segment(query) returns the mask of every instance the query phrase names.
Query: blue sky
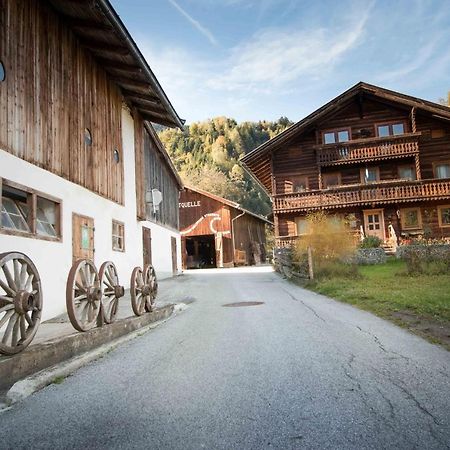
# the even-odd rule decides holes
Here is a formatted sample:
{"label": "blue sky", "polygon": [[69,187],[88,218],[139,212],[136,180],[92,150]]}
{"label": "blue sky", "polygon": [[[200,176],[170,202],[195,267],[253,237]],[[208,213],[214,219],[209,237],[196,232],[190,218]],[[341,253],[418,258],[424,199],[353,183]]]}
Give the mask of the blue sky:
{"label": "blue sky", "polygon": [[238,121],[267,119],[274,120],[282,116],[297,121],[359,81],[364,81],[433,101],[445,96],[450,87],[450,0],[334,0],[111,0],[114,6],[140,48],[180,116],[189,123],[221,115],[234,118]]}

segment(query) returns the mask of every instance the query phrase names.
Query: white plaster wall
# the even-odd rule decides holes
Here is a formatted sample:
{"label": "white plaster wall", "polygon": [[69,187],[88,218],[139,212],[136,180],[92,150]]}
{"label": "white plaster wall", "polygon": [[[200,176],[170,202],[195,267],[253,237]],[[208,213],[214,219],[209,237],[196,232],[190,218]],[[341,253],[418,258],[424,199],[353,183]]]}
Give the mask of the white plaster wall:
{"label": "white plaster wall", "polygon": [[[142,266],[142,224],[152,229],[152,257],[157,275],[160,279],[172,276],[171,237],[177,237],[178,268],[181,268],[180,233],[150,222],[137,222],[136,217],[134,144],[134,130],[133,119],[125,108],[122,115],[123,145],[123,156],[125,183],[125,205],[121,206],[69,181],[24,161],[0,149],[0,176],[10,180],[59,198],[63,201],[62,220],[63,242],[51,242],[38,239],[0,234],[0,252],[19,251],[28,255],[36,265],[41,277],[44,297],[43,321],[65,312],[65,290],[67,278],[72,262],[72,213],[79,213],[94,218],[95,228],[95,252],[94,261],[98,269],[105,260],[112,260],[117,268],[121,284],[128,288],[132,269],[136,266]],[[126,252],[112,251],[112,219],[125,222],[125,242]]]}

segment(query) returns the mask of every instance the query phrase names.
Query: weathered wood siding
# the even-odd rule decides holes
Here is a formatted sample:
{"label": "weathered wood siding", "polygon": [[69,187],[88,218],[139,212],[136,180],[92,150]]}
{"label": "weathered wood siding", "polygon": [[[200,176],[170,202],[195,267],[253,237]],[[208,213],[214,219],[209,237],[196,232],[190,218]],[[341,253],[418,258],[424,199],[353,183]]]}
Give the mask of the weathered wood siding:
{"label": "weathered wood siding", "polygon": [[191,230],[187,233],[182,234],[188,236],[210,235],[214,234],[210,224],[212,217],[207,214],[217,214],[219,219],[213,221],[213,229],[219,232],[231,234],[231,219],[230,206],[224,204],[214,199],[197,192],[185,188],[181,193],[179,202],[183,204],[190,204],[199,206],[192,206],[180,207],[180,230],[185,232]]}
{"label": "weathered wood siding", "polygon": [[162,202],[160,203],[158,211],[154,212],[152,205],[146,204],[145,211],[145,218],[164,226],[179,230],[179,189],[177,181],[174,175],[169,168],[166,162],[160,153],[153,136],[144,127],[142,131],[143,135],[144,167],[144,183],[143,181],[144,190],[140,192],[140,196],[145,198],[145,192],[154,189],[158,189],[162,194]]}
{"label": "weathered wood siding", "polygon": [[[72,181],[116,202],[123,204],[123,165],[121,133],[121,115],[122,97],[120,91],[107,77],[104,71],[81,45],[71,31],[43,1],[29,0],[3,0],[0,4],[0,59],[5,66],[6,80],[0,83],[0,147],[16,156]],[[85,127],[91,131],[93,142],[91,146],[85,144],[84,133]],[[118,163],[114,161],[114,149],[118,149],[120,158]]]}

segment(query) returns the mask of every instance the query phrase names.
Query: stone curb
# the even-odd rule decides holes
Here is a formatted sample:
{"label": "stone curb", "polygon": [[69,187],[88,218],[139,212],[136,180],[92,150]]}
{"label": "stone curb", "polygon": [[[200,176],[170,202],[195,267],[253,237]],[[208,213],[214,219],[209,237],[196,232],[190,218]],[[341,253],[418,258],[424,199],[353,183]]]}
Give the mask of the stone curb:
{"label": "stone curb", "polygon": [[8,391],[5,399],[6,407],[9,407],[21,401],[59,379],[65,378],[88,363],[95,361],[124,343],[128,342],[168,321],[178,313],[187,308],[187,305],[181,304],[171,305],[160,309],[170,309],[170,314],[166,317],[162,319],[135,330],[95,349],[82,354],[62,363],[40,371],[28,377],[16,382]]}
{"label": "stone curb", "polygon": [[109,346],[118,339],[136,331],[141,332],[151,324],[165,320],[172,315],[174,311],[179,311],[183,306],[170,304],[157,309],[153,312],[139,317],[132,317],[118,320],[112,324],[90,330],[83,333],[78,332],[30,346],[23,352],[11,357],[0,359],[0,389],[7,390],[16,382],[36,373],[62,363],[87,352],[95,351],[103,345]]}

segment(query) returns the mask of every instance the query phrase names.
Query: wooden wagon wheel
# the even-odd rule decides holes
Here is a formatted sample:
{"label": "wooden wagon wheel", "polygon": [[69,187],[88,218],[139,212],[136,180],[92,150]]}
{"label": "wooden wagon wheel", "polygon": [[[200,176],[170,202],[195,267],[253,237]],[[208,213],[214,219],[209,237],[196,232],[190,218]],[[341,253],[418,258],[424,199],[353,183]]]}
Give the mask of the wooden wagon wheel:
{"label": "wooden wagon wheel", "polygon": [[145,313],[146,295],[147,290],[145,286],[143,272],[140,267],[135,267],[132,272],[130,284],[131,303],[133,311],[135,315],[140,316]]}
{"label": "wooden wagon wheel", "polygon": [[147,312],[153,311],[153,306],[154,306],[158,290],[158,284],[157,280],[156,273],[152,265],[147,265],[144,270],[144,278],[145,284],[149,286],[149,294],[146,299],[145,308]]}
{"label": "wooden wagon wheel", "polygon": [[102,318],[104,322],[108,324],[113,323],[117,315],[119,299],[124,296],[124,287],[119,284],[118,274],[115,266],[110,260],[102,264],[99,271],[99,275],[101,290],[102,290],[101,303]]}
{"label": "wooden wagon wheel", "polygon": [[12,355],[24,350],[30,343],[35,335],[40,323],[42,308],[42,290],[39,274],[34,264],[25,254],[17,252],[0,253],[0,354]]}
{"label": "wooden wagon wheel", "polygon": [[96,267],[92,261],[84,259],[80,259],[74,263],[69,273],[66,288],[66,303],[68,315],[71,322],[75,329],[79,331],[87,331],[95,325],[100,311],[101,291],[99,276]]}

